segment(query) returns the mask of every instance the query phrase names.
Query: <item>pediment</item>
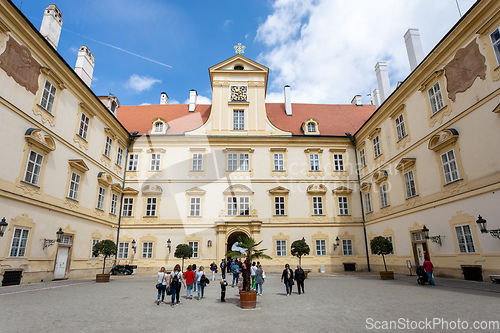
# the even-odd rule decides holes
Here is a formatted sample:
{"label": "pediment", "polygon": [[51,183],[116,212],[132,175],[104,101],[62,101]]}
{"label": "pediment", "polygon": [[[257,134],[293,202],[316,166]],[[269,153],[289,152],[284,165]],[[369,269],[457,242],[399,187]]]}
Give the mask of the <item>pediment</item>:
{"label": "pediment", "polygon": [[141,190],[142,194],[152,196],[160,196],[162,193],[162,189],[160,186],[156,185],[145,185]]}
{"label": "pediment", "polygon": [[127,187],[123,189],[124,196],[125,195],[136,195],[140,192],[139,191],[130,187]]}
{"label": "pediment", "polygon": [[388,178],[388,172],[385,170],[379,170],[373,174],[372,181],[375,183],[380,183],[384,181]]}
{"label": "pediment", "polygon": [[206,191],[198,187],[194,187],[187,190],[186,189],[186,194],[189,195],[205,195]]}
{"label": "pediment", "polygon": [[320,184],[313,184],[309,186],[307,190],[307,193],[312,194],[325,194],[327,191],[326,187],[324,185]]}
{"label": "pediment", "polygon": [[238,185],[233,185],[228,187],[223,193],[226,195],[236,196],[241,195],[253,195],[254,192],[251,189],[244,185]]}
{"label": "pediment", "polygon": [[353,190],[349,188],[344,186],[339,186],[341,187],[338,187],[331,191],[335,194],[351,194]]}
{"label": "pediment", "polygon": [[236,66],[243,66],[244,69],[241,72],[252,71],[259,71],[263,72],[268,73],[269,69],[262,65],[241,55],[240,53],[236,55],[223,61],[209,68],[209,73],[215,72],[219,72],[232,71],[239,72],[241,71],[233,69]]}
{"label": "pediment", "polygon": [[89,170],[89,168],[86,164],[82,159],[72,159],[68,161],[71,167],[83,173]]}
{"label": "pediment", "polygon": [[279,186],[268,191],[272,194],[287,194],[291,191],[283,187]]}
{"label": "pediment", "polygon": [[437,151],[446,146],[451,145],[455,143],[459,136],[459,134],[457,130],[452,128],[448,128],[448,129],[443,130],[431,137],[430,141],[429,139],[428,149],[438,152]]}

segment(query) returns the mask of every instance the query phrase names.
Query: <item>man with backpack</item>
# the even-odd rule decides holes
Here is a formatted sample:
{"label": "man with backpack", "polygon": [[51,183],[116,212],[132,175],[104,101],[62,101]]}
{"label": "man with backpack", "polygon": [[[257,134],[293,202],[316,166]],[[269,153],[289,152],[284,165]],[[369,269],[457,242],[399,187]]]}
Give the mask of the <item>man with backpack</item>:
{"label": "man with backpack", "polygon": [[240,272],[240,268],[238,264],[235,259],[231,264],[231,271],[233,275],[233,279],[232,286],[234,289],[234,285],[238,283],[238,280]]}

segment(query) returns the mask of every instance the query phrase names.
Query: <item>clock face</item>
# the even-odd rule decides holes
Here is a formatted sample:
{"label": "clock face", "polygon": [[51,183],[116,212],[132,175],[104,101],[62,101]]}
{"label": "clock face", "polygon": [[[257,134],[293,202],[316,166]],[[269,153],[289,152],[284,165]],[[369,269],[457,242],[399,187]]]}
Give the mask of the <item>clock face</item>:
{"label": "clock face", "polygon": [[247,101],[247,87],[245,86],[232,86],[231,89],[231,101]]}

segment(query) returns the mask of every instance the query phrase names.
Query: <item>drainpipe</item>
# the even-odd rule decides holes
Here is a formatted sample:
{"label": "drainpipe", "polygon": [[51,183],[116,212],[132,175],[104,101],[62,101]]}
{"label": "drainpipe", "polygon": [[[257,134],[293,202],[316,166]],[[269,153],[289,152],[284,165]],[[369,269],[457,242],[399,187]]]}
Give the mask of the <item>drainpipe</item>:
{"label": "drainpipe", "polygon": [[355,138],[350,133],[346,132],[345,134],[350,140],[353,145],[355,153],[356,161],[356,166],[358,182],[359,191],[361,206],[362,214],[362,218],[364,235],[365,245],[367,264],[368,272],[372,271],[371,270],[370,268],[369,255],[367,237],[365,222],[365,215],[363,201],[363,197],[361,191],[361,185],[359,168],[357,152],[355,142]]}
{"label": "drainpipe", "polygon": [[[120,205],[118,221],[117,235],[116,242],[117,249],[118,249],[119,243],[119,239],[121,224],[122,211],[123,201],[124,193],[123,195],[123,190],[125,186],[126,174],[128,163],[129,149],[139,131],[135,131],[137,132],[129,133],[129,140],[130,140],[126,150],[126,157],[123,174],[122,187],[122,192],[120,198]],[[116,267],[117,263],[117,255],[115,256],[114,267]]]}

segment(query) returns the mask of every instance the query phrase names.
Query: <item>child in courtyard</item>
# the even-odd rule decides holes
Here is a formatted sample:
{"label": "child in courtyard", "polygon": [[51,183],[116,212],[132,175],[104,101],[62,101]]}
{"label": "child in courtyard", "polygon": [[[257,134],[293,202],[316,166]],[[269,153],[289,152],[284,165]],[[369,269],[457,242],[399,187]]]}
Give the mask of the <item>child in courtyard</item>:
{"label": "child in courtyard", "polygon": [[225,300],[226,288],[228,284],[224,278],[223,281],[222,279],[220,283],[221,285],[221,302],[226,302]]}

